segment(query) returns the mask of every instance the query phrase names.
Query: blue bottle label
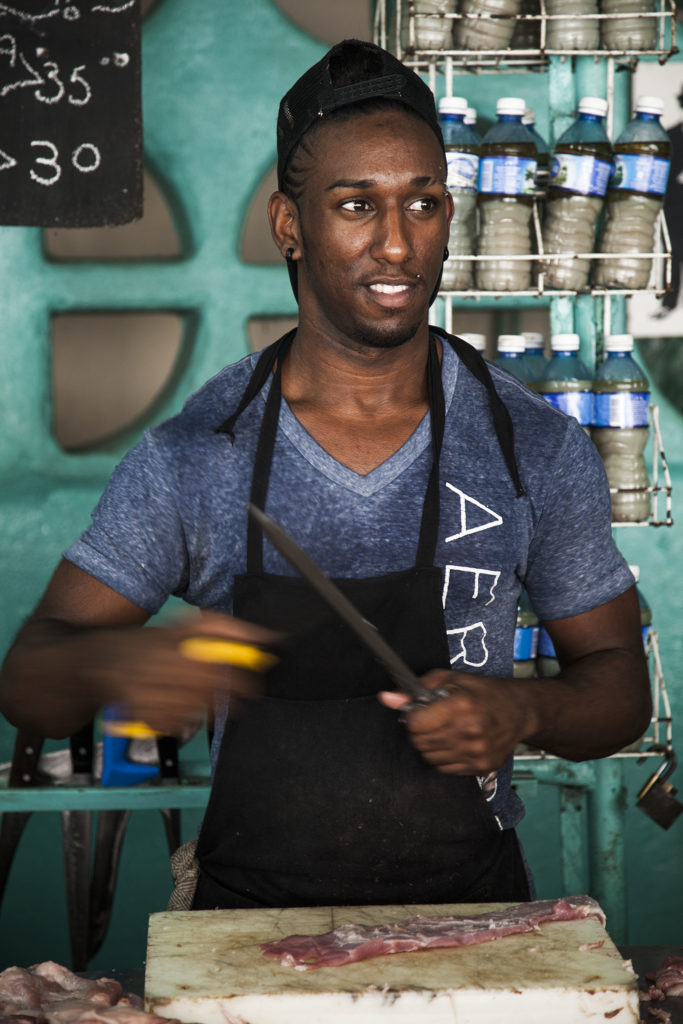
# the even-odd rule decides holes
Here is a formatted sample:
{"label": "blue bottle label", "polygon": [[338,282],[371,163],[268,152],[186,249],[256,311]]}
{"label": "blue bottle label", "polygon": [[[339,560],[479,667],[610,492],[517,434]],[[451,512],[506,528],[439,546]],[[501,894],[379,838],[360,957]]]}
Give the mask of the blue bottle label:
{"label": "blue bottle label", "polygon": [[514,635],[513,652],[513,657],[515,661],[525,661],[535,659],[538,649],[539,626],[526,627],[516,627]]}
{"label": "blue bottle label", "polygon": [[573,392],[560,392],[544,393],[543,396],[550,405],[577,419],[582,426],[589,426],[592,421],[592,413],[593,397],[591,392]]}
{"label": "blue bottle label", "polygon": [[473,153],[449,151],[445,154],[447,158],[447,187],[452,191],[476,193],[479,167],[479,156]]}
{"label": "blue bottle label", "polygon": [[556,658],[556,653],[551,639],[545,628],[541,627],[539,632],[538,645],[538,655],[543,657]]}
{"label": "blue bottle label", "polygon": [[532,195],[535,190],[535,180],[537,164],[537,160],[516,156],[487,156],[480,159],[478,188],[480,193],[508,195]]}
{"label": "blue bottle label", "polygon": [[663,158],[642,154],[615,154],[615,162],[613,174],[608,185],[610,189],[632,191],[663,196],[666,190],[670,162]]}
{"label": "blue bottle label", "polygon": [[601,197],[605,195],[612,168],[612,164],[586,154],[558,153],[553,156],[551,164],[551,177],[550,186],[585,195],[592,195]]}
{"label": "blue bottle label", "polygon": [[648,392],[623,392],[621,393],[595,393],[593,401],[593,425],[597,427],[630,428],[648,427],[649,400],[650,396]]}

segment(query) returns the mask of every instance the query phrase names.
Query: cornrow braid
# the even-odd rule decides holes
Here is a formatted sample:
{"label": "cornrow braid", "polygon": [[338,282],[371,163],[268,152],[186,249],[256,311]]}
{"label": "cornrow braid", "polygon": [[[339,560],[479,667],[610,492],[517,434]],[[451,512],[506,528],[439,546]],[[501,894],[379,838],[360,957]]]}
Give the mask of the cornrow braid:
{"label": "cornrow braid", "polygon": [[290,156],[284,170],[281,183],[283,192],[297,204],[303,193],[305,179],[315,155],[315,138],[322,126],[335,122],[341,123],[359,116],[388,112],[399,112],[419,122],[424,120],[417,113],[397,100],[380,98],[364,100],[335,110],[313,125],[302,137]]}

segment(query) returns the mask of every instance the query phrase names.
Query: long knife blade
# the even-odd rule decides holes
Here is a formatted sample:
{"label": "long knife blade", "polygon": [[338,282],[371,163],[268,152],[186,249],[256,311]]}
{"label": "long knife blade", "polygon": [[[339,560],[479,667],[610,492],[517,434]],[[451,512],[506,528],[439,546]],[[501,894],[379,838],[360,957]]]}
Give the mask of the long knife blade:
{"label": "long knife blade", "polygon": [[349,626],[384,666],[400,690],[410,695],[415,704],[427,705],[445,695],[441,691],[426,688],[404,661],[382,637],[374,625],[365,619],[333,582],[328,578],[282,527],[260,509],[248,502],[249,513],[273,545],[300,574],[337,615]]}

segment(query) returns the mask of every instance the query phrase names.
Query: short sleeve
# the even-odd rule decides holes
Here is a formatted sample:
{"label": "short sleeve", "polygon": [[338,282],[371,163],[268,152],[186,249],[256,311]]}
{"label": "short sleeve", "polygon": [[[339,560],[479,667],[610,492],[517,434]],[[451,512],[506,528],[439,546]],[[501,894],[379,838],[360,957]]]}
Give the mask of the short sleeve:
{"label": "short sleeve", "polygon": [[182,524],[174,496],[174,475],[170,472],[163,454],[151,433],[147,433],[141,442],[129,452],[115,470],[92,516],[91,524],[80,537],[64,554],[65,558],[148,612],[155,614],[171,594],[181,594],[186,585],[188,559]]}
{"label": "short sleeve", "polygon": [[575,420],[571,420],[554,468],[530,547],[525,585],[536,612],[542,620],[569,617],[595,608],[618,596],[634,584],[633,577],[626,561],[619,551],[612,536],[609,486],[602,461],[593,443]]}

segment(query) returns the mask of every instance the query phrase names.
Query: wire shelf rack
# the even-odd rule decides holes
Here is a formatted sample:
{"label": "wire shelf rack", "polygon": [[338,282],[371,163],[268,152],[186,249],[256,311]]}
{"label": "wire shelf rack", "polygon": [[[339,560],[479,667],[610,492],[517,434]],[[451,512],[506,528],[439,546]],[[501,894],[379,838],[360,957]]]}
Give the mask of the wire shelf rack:
{"label": "wire shelf rack", "polygon": [[[664,215],[660,210],[655,226],[653,251],[649,252],[633,251],[614,253],[588,252],[546,253],[544,249],[538,199],[533,206],[532,221],[533,227],[532,252],[525,254],[507,254],[503,255],[454,253],[449,256],[449,260],[473,264],[474,278],[476,282],[476,265],[483,262],[494,267],[497,261],[503,268],[507,263],[529,264],[531,282],[528,288],[517,290],[490,290],[478,289],[475,285],[459,290],[443,290],[439,293],[446,299],[446,329],[450,330],[449,313],[452,321],[452,300],[492,298],[518,296],[538,297],[543,296],[574,296],[578,294],[589,294],[596,296],[629,295],[646,291],[661,296],[671,289],[672,271],[671,240]],[[645,288],[607,288],[590,283],[581,290],[549,288],[546,282],[547,265],[555,263],[565,264],[580,260],[596,265],[597,261],[618,259],[623,257],[629,260],[648,260],[650,264],[650,278]]]}
{"label": "wire shelf rack", "polygon": [[[545,0],[539,0],[533,13],[486,15],[456,12],[423,12],[416,8],[416,0],[378,0],[375,11],[374,35],[375,41],[392,52],[408,65],[431,76],[439,72],[449,73],[455,65],[460,70],[473,72],[545,70],[552,55],[567,60],[574,56],[593,56],[596,60],[609,56],[619,64],[633,67],[641,56],[655,57],[663,64],[678,51],[676,44],[676,13],[675,0],[658,0],[650,12],[628,12],[628,22],[640,21],[649,27],[653,24],[653,44],[645,49],[613,49],[600,45],[584,49],[559,49],[552,46],[554,29],[562,20],[567,21],[567,14],[549,14]],[[517,46],[513,35],[510,45],[502,49],[473,50],[447,46],[436,48],[422,45],[426,34],[440,28],[446,40],[451,42],[461,24],[486,22],[491,25],[515,21],[516,31],[525,35],[525,45]],[[625,13],[596,13],[571,14],[571,21],[586,25],[599,35],[605,26],[625,18]],[[529,35],[533,37],[533,46],[528,43]]]}

